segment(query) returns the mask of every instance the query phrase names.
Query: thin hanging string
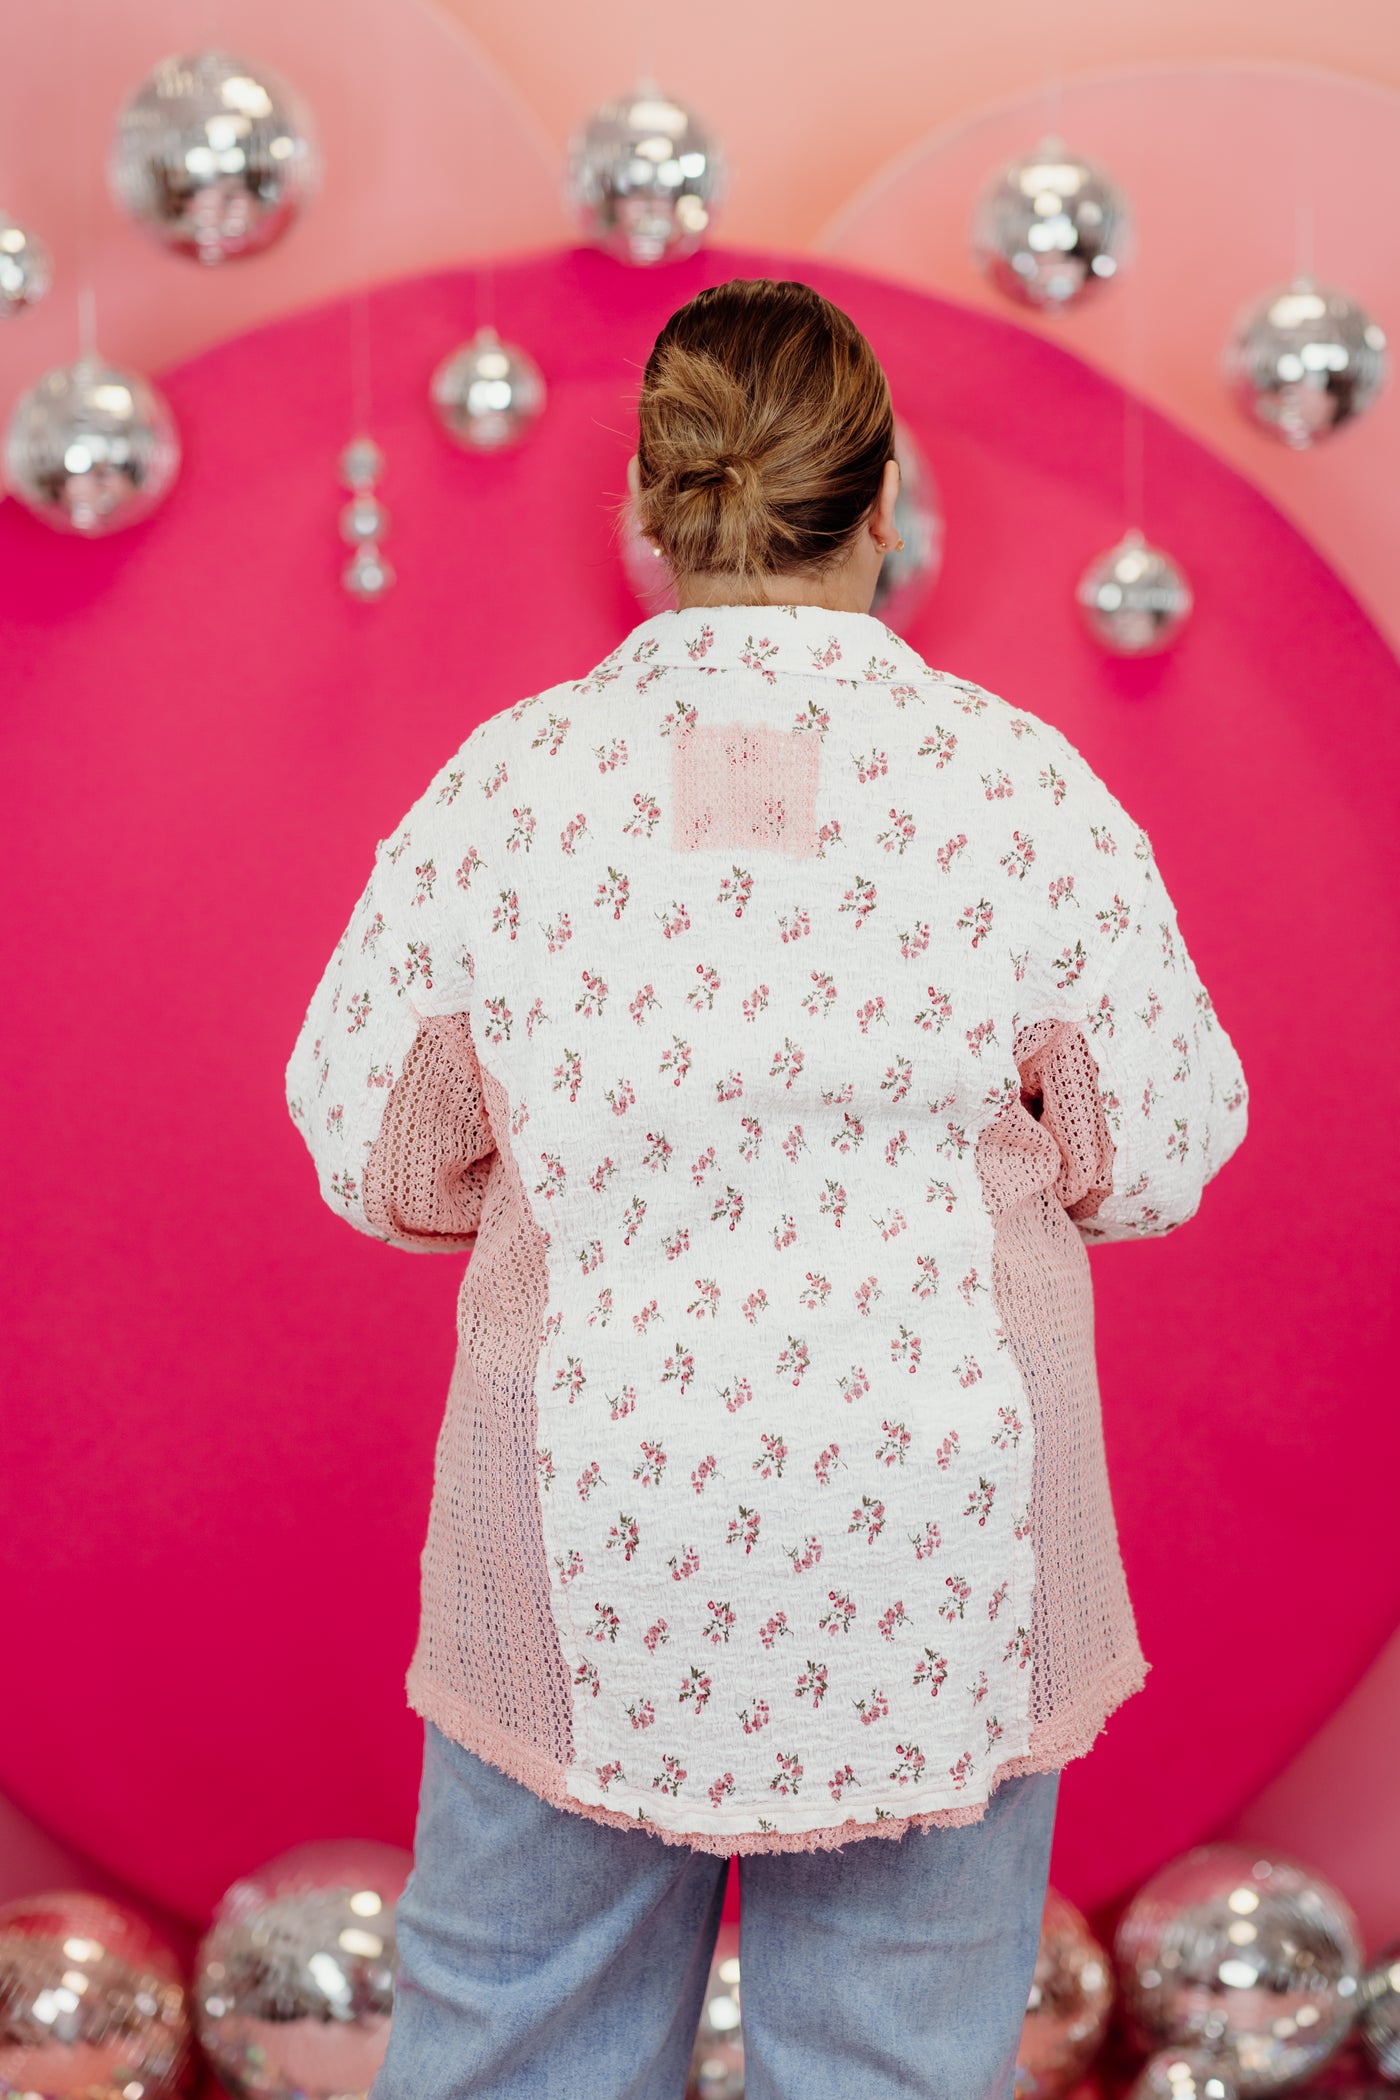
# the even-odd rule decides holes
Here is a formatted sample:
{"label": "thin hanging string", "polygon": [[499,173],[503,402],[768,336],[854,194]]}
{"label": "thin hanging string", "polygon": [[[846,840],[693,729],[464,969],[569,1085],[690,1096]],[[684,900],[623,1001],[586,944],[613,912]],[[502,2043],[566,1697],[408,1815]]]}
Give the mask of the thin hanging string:
{"label": "thin hanging string", "polygon": [[[1138,223],[1138,200],[1128,187],[1127,203],[1133,224],[1128,237],[1135,254],[1130,253],[1122,276],[1111,280],[1107,296],[1123,301],[1123,513],[1129,531],[1137,530],[1148,539],[1146,515],[1146,409],[1141,393],[1146,383],[1146,290],[1142,276],[1142,251],[1145,245]],[[1131,0],[1127,30],[1134,46],[1141,51],[1146,29],[1146,5],[1143,0]],[[1131,182],[1131,167],[1118,181]],[[1137,137],[1146,137],[1146,128],[1140,126]]]}
{"label": "thin hanging string", "polygon": [[372,406],[370,339],[369,291],[367,286],[359,289],[352,298],[350,306],[351,344],[351,384],[352,436],[368,435]]}
{"label": "thin hanging string", "polygon": [[1299,75],[1293,159],[1295,199],[1294,260],[1295,276],[1314,277],[1314,214],[1313,141],[1306,100],[1308,83],[1306,76]]}
{"label": "thin hanging string", "polygon": [[[1120,278],[1109,287],[1109,295],[1123,301],[1124,389],[1123,469],[1126,524],[1146,534],[1145,503],[1145,414],[1143,396],[1145,381],[1145,329],[1146,291],[1141,272],[1142,239],[1134,222],[1132,240],[1139,253],[1131,257]],[[1129,194],[1128,207],[1135,214],[1137,201]]]}
{"label": "thin hanging string", "polygon": [[488,256],[480,263],[477,273],[477,330],[488,327],[494,329],[496,324],[495,303],[495,274],[493,257]]}
{"label": "thin hanging string", "polygon": [[1145,416],[1141,390],[1143,383],[1142,329],[1143,295],[1141,283],[1130,277],[1116,289],[1125,302],[1126,369],[1124,375],[1124,502],[1127,524],[1146,533],[1145,510]]}
{"label": "thin hanging string", "polygon": [[1046,136],[1061,139],[1063,135],[1062,82],[1058,73],[1052,72],[1047,76],[1044,95],[1043,128]]}
{"label": "thin hanging string", "polygon": [[78,349],[81,360],[96,358],[96,304],[94,280],[94,206],[92,168],[93,135],[88,124],[91,74],[82,12],[85,0],[70,0],[70,83],[69,109],[72,129],[71,153],[75,179],[74,238]]}

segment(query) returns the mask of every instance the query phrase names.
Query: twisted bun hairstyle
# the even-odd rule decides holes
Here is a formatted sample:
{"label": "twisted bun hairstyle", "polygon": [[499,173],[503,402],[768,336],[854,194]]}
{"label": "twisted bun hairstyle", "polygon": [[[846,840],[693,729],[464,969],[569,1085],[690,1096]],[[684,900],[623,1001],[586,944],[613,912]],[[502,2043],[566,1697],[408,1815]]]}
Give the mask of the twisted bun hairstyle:
{"label": "twisted bun hairstyle", "polygon": [[894,421],[887,379],[868,342],[847,315],[806,284],[794,280],[738,279],[704,289],[668,319],[645,366],[639,397],[637,527],[658,546],[675,576],[718,572],[739,576],[757,593],[763,574],[824,570],[840,560],[880,491],[884,465],[894,454]]}

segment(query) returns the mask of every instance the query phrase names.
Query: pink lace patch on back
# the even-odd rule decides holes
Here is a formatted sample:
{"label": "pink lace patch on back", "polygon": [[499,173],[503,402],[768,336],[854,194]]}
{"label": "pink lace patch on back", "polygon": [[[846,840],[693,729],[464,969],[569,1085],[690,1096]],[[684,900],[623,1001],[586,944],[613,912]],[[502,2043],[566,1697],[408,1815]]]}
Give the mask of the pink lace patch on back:
{"label": "pink lace patch on back", "polygon": [[677,849],[763,847],[800,856],[813,855],[818,846],[815,812],[821,741],[811,733],[736,722],[725,724],[698,724],[675,732],[672,763],[673,843]]}

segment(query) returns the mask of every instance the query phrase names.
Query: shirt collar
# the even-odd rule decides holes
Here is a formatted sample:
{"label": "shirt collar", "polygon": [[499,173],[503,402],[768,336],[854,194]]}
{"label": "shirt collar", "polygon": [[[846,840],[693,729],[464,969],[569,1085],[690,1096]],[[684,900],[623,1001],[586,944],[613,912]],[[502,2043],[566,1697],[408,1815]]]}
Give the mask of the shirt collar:
{"label": "shirt collar", "polygon": [[704,670],[748,668],[771,680],[781,673],[822,676],[853,686],[872,683],[889,685],[936,675],[916,651],[874,614],[803,604],[721,604],[660,612],[640,622],[605,661],[607,667],[681,665]]}

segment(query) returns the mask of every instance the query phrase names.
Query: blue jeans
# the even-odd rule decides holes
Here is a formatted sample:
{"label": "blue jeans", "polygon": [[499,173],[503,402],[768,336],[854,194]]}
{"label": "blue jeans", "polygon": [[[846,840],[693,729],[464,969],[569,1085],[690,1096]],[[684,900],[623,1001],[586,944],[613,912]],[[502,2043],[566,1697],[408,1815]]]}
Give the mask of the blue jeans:
{"label": "blue jeans", "polygon": [[[389,2048],[369,2100],[681,2100],[724,1898],[728,1860],[554,1808],[427,1723],[413,1870],[397,1910],[399,1964]],[[1046,1772],[1003,1781],[980,1824],[857,1841],[838,1851],[753,1855],[741,1860],[741,1966],[747,2100],[1012,2100],[1017,2048],[1037,1956],[1060,1774]]]}

